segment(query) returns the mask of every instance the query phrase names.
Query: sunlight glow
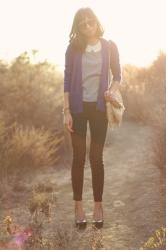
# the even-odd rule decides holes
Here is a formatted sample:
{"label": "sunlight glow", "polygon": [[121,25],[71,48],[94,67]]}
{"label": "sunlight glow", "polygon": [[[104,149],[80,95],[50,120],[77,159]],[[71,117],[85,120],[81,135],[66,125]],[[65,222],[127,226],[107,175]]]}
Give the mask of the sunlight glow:
{"label": "sunlight glow", "polygon": [[166,50],[166,35],[164,31],[164,24],[166,23],[165,6],[165,0],[112,0],[108,1],[104,0],[100,1],[93,0],[89,1],[69,0],[63,0],[59,1],[53,0],[17,0],[13,1],[7,0],[0,0],[1,7],[0,10],[0,24],[1,36],[0,59],[10,60],[25,51],[29,51],[35,49],[39,51],[40,59],[47,58],[50,62],[64,66],[64,55],[66,47],[68,43],[68,37],[75,12],[80,8],[89,6],[95,11],[105,30],[104,37],[113,40],[117,43],[119,50],[122,65],[128,63],[143,66],[149,65],[155,59],[158,54],[160,49]]}

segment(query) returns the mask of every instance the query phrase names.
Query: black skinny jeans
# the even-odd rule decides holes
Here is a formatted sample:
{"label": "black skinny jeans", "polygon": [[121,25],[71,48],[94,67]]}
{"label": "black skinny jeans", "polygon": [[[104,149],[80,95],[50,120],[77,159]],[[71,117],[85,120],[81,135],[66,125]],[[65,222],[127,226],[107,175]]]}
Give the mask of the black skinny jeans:
{"label": "black skinny jeans", "polygon": [[96,102],[83,102],[83,112],[77,114],[71,113],[73,120],[73,128],[74,132],[70,133],[71,137],[73,152],[72,166],[71,170],[71,174],[73,193],[73,200],[82,201],[83,182],[84,174],[84,168],[86,156],[86,141],[87,125],[87,121],[89,121],[90,134],[91,136],[89,157],[92,175],[92,182],[94,201],[102,201],[103,188],[104,184],[104,172],[103,155],[103,151],[106,135],[108,125],[108,121],[106,116],[106,112],[102,112],[96,109]]}

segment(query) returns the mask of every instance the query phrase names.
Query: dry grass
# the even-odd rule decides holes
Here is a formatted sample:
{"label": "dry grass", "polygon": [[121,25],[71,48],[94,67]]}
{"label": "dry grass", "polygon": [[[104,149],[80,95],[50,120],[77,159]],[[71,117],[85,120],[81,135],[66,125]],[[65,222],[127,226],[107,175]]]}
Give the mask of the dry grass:
{"label": "dry grass", "polygon": [[101,230],[95,229],[94,227],[81,231],[75,228],[72,224],[68,224],[60,223],[54,219],[54,214],[53,209],[55,209],[56,199],[53,187],[42,183],[34,186],[28,204],[29,218],[27,218],[27,224],[18,226],[11,216],[6,216],[1,224],[0,242],[0,246],[4,249],[17,250],[49,250],[72,250],[85,249],[98,250],[105,249],[102,242],[102,234]]}
{"label": "dry grass", "polygon": [[165,104],[166,82],[166,72],[165,68],[166,62],[166,53],[160,53],[158,57],[152,64],[149,68],[138,68],[134,66],[130,65],[124,66],[123,71],[123,79],[122,90],[124,101],[126,108],[126,117],[135,121],[140,122],[151,124],[153,122],[158,122],[165,109]]}
{"label": "dry grass", "polygon": [[[62,106],[62,76],[53,65],[50,64],[46,61],[35,64],[32,64],[30,60],[31,55],[25,52],[13,60],[11,64],[7,65],[0,61],[0,106],[1,104],[0,116],[0,182],[9,179],[9,175],[23,172],[26,169],[31,171],[44,166],[56,165],[58,159],[60,159],[60,151],[64,146],[64,140],[62,124],[62,116],[61,112]],[[36,51],[32,52],[35,56]]]}
{"label": "dry grass", "polygon": [[154,161],[155,165],[157,165],[162,173],[163,174],[166,176],[166,126],[166,122],[164,126],[164,124],[158,124],[154,126],[155,135],[153,139],[153,145],[154,157]]}
{"label": "dry grass", "polygon": [[[20,172],[20,170],[23,174],[25,170],[34,171],[39,168],[51,166],[55,164],[58,159],[58,155],[57,152],[62,142],[62,137],[55,136],[54,138],[50,131],[46,131],[44,128],[36,129],[34,127],[30,128],[29,127],[25,128],[21,125],[16,124],[10,137],[6,140],[2,146],[1,150],[1,156],[3,156],[3,161],[1,161],[3,164],[1,168],[1,178],[7,178],[11,174]],[[1,126],[1,141],[3,141],[4,133],[2,123]]]}
{"label": "dry grass", "polygon": [[157,229],[154,234],[150,237],[149,238],[139,250],[145,250],[152,249],[165,250],[166,244],[166,227],[162,227],[158,229]]}

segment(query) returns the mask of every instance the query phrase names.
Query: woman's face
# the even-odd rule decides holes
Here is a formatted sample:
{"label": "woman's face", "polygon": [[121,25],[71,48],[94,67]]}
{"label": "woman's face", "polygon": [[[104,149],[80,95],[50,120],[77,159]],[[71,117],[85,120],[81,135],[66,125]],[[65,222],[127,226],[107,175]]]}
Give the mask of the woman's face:
{"label": "woman's face", "polygon": [[85,16],[85,18],[78,23],[78,28],[81,34],[82,33],[85,37],[90,38],[95,37],[96,32],[97,28],[97,24],[96,20],[92,17],[89,17]]}

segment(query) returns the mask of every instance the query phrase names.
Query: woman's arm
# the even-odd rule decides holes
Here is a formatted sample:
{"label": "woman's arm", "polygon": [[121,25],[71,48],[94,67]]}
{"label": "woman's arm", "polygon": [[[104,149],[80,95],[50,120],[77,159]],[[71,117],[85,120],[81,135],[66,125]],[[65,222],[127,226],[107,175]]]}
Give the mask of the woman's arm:
{"label": "woman's arm", "polygon": [[72,118],[70,111],[69,102],[69,94],[71,93],[67,92],[64,92],[64,106],[63,110],[64,118],[64,124],[69,132],[74,132],[72,128],[73,123]]}
{"label": "woman's arm", "polygon": [[70,92],[64,92],[64,103],[63,108],[64,114],[68,112],[70,112],[69,99]]}
{"label": "woman's arm", "polygon": [[116,91],[118,88],[119,90],[120,84],[120,82],[118,81],[112,81],[111,85],[108,87],[109,92],[112,93]]}
{"label": "woman's arm", "polygon": [[72,49],[70,45],[71,44],[69,44],[66,50],[65,55],[65,61],[64,76],[64,92],[70,92],[70,87],[72,72],[72,66],[73,62]]}
{"label": "woman's arm", "polygon": [[64,125],[65,125],[69,132],[73,132],[72,125],[72,117],[70,111],[70,105],[69,101],[70,89],[71,80],[72,72],[72,53],[70,46],[68,46],[65,55],[65,61],[64,78],[64,102],[63,107],[64,121]]}
{"label": "woman's arm", "polygon": [[64,106],[63,110],[64,112],[66,111],[70,111],[69,108],[69,103],[70,87],[72,71],[72,57],[70,45],[68,45],[68,46],[65,53],[65,60],[64,77]]}
{"label": "woman's arm", "polygon": [[109,87],[108,88],[110,92],[114,92],[115,91],[120,88],[119,87],[121,82],[121,69],[119,57],[119,53],[117,45],[113,41],[109,41],[110,45],[110,67],[113,77]]}

